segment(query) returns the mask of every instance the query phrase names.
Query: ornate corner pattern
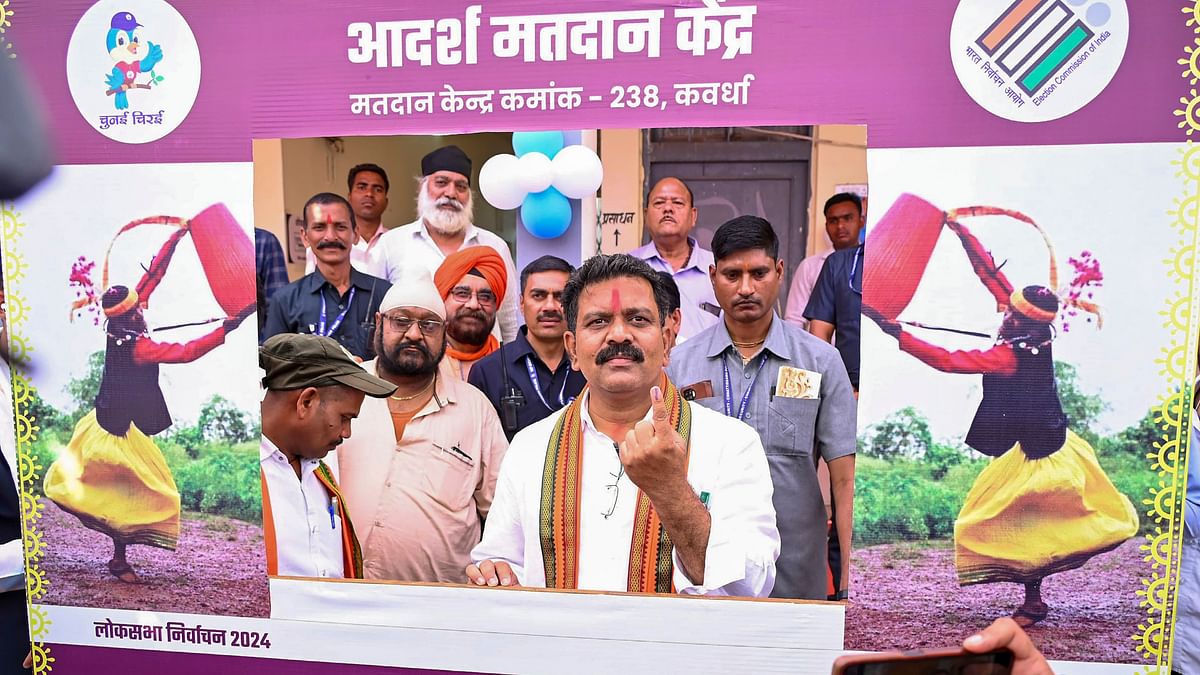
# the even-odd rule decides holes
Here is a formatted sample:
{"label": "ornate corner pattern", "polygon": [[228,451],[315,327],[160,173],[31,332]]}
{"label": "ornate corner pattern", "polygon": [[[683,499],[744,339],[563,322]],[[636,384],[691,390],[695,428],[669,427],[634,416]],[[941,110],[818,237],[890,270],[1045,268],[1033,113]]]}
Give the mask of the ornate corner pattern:
{"label": "ornate corner pattern", "polygon": [[45,554],[46,547],[37,523],[43,515],[44,505],[36,496],[35,487],[46,469],[36,461],[32,446],[39,431],[36,418],[29,413],[34,389],[26,371],[32,349],[25,332],[30,314],[27,298],[20,290],[29,270],[19,245],[26,226],[12,202],[0,202],[0,230],[3,234],[3,271],[5,282],[6,323],[8,327],[16,440],[17,444],[27,594],[35,673],[50,673],[54,660],[45,644],[50,623],[44,610],[33,605],[47,593],[48,581],[40,564]]}

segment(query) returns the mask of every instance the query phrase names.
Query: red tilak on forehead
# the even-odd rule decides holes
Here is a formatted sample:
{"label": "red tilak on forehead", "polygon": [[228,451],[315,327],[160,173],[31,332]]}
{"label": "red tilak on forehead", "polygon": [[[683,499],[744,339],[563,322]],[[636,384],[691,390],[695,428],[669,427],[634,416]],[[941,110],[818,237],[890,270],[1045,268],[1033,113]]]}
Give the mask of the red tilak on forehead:
{"label": "red tilak on forehead", "polygon": [[614,315],[620,315],[622,311],[620,294],[618,289],[614,287],[611,293],[611,303],[610,310]]}

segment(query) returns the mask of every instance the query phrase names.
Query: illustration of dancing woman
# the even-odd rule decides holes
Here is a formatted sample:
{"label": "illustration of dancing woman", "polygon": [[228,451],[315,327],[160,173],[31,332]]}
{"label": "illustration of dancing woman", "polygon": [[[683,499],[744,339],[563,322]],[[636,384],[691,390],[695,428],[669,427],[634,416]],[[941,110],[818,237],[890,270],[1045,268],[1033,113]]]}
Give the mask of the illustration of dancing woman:
{"label": "illustration of dancing woman", "polygon": [[163,455],[151,438],[173,424],[159,382],[159,365],[194,361],[224,343],[225,336],[255,310],[253,305],[235,317],[227,317],[217,329],[187,344],[161,343],[150,340],[143,312],[154,289],[158,286],[178,243],[188,233],[181,229],[168,240],[134,289],[114,284],[99,297],[107,337],[103,374],[94,409],[77,422],[69,444],[45,473],[44,494],[61,508],[79,518],[84,525],[113,538],[114,554],[107,567],[110,573],[125,583],[138,583],[138,577],[125,556],[128,544],[143,544],[175,551],[180,531],[180,495]]}
{"label": "illustration of dancing woman", "polygon": [[1005,313],[994,346],[986,350],[947,351],[903,331],[901,324],[864,304],[863,313],[877,323],[884,332],[898,339],[899,348],[941,372],[982,375],[983,396],[964,442],[974,450],[995,458],[979,475],[966,498],[955,524],[955,561],[960,585],[1013,581],[1024,585],[1024,600],[1012,616],[1024,627],[1045,619],[1049,610],[1040,593],[1045,576],[1080,567],[1096,555],[1115,548],[1138,533],[1139,522],[1135,507],[1114,486],[1098,463],[1092,446],[1071,430],[1056,389],[1052,343],[1055,336],[1053,325],[1063,305],[1069,304],[1096,312],[1095,306],[1070,293],[1063,298],[1044,286],[1030,285],[1016,291],[973,235],[953,220],[945,224],[960,237],[979,277]]}

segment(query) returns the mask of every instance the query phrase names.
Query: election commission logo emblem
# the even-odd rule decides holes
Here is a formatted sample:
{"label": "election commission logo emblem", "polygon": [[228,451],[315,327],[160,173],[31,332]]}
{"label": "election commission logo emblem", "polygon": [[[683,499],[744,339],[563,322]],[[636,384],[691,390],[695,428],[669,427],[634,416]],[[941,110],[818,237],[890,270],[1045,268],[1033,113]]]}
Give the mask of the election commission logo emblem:
{"label": "election commission logo emblem", "polygon": [[1040,122],[1061,118],[1083,108],[1107,86],[1121,65],[1128,41],[1129,17],[1125,0],[1016,0],[1010,3],[993,0],[961,0],[951,26],[951,61],[961,85],[978,104],[998,117],[1021,122]]}
{"label": "election commission logo emblem", "polygon": [[68,84],[75,104],[86,121],[101,134],[119,142],[136,144],[158,140],[173,131],[188,116],[198,92],[200,77],[200,59],[197,43],[190,28],[179,12],[162,0],[101,0],[88,9],[79,20],[68,45],[66,63]]}

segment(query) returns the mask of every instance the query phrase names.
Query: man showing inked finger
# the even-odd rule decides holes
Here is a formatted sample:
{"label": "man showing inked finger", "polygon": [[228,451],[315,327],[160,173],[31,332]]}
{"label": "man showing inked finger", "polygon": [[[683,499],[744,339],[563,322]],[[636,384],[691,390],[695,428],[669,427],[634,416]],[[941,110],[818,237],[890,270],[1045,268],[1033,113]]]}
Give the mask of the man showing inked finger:
{"label": "man showing inked finger", "polygon": [[765,597],[772,591],[779,546],[768,463],[758,435],[744,423],[687,402],[664,374],[671,331],[667,323],[668,296],[656,272],[640,259],[622,254],[592,257],[572,275],[564,290],[565,346],[573,368],[582,371],[589,383],[583,394],[563,410],[521,431],[512,441],[500,473],[496,493],[481,543],[473,549],[466,576],[474,585]]}

